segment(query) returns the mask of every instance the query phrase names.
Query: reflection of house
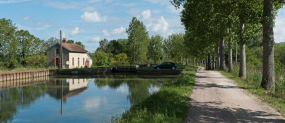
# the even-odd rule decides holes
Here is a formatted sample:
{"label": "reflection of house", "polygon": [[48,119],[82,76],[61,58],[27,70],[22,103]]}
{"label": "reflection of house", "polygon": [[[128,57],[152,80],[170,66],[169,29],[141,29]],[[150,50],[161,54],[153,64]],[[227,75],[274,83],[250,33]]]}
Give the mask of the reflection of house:
{"label": "reflection of house", "polygon": [[78,89],[82,88],[86,88],[88,84],[90,81],[90,79],[70,79],[66,80],[69,82],[69,91],[77,90]]}
{"label": "reflection of house", "polygon": [[[64,37],[62,45],[63,61],[63,68],[79,68],[87,66],[87,67],[91,67],[92,63],[92,59],[90,57],[87,53],[88,51],[76,44],[74,44],[66,43],[66,39]],[[50,67],[59,67],[60,63],[60,51],[61,47],[60,43],[57,43],[55,44],[46,50],[47,56],[47,66]]]}
{"label": "reflection of house", "polygon": [[48,84],[52,84],[52,85],[48,87],[52,87],[52,89],[48,89],[48,92],[51,96],[57,98],[55,99],[60,99],[62,98],[65,103],[67,100],[67,98],[75,96],[79,94],[88,88],[86,87],[91,80],[92,79],[81,79],[75,78],[73,79],[68,79],[54,80],[50,83]]}

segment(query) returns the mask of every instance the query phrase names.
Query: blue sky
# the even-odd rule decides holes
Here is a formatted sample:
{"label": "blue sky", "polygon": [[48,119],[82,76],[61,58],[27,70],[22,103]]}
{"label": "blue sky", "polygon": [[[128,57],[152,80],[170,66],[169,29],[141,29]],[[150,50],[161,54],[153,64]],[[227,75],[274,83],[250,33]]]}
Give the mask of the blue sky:
{"label": "blue sky", "polygon": [[[28,30],[32,34],[41,39],[46,40],[52,37],[59,38],[59,30],[63,30],[63,37],[77,41],[81,41],[89,52],[94,52],[99,45],[99,41],[105,38],[111,40],[121,38],[127,38],[125,31],[133,17],[137,17],[139,20],[143,21],[147,28],[150,36],[158,34],[166,37],[173,33],[183,33],[185,28],[181,25],[179,12],[182,10],[177,10],[170,4],[169,0],[79,0],[5,0],[0,0],[0,17],[2,18],[11,19],[14,24],[20,29]],[[276,20],[275,37],[275,42],[285,42],[285,8],[278,11],[278,16]]]}

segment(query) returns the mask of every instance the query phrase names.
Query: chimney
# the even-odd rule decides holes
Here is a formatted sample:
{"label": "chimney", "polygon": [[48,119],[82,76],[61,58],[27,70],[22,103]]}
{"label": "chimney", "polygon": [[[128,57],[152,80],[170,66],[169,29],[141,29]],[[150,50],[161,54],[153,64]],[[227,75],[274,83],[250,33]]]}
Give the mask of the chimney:
{"label": "chimney", "polygon": [[66,43],[66,38],[63,38],[63,43]]}

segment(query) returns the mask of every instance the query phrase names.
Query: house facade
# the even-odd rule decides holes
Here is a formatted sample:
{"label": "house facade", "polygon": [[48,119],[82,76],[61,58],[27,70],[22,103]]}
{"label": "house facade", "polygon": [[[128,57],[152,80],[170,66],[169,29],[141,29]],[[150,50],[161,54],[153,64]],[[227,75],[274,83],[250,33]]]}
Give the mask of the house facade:
{"label": "house facade", "polygon": [[[75,68],[88,67],[89,69],[92,65],[92,61],[91,57],[87,54],[88,51],[76,44],[74,44],[66,43],[66,39],[64,37],[62,45],[62,55],[63,53],[62,60],[62,67],[63,69],[66,68],[70,69]],[[47,66],[50,67],[60,67],[61,61],[60,63],[61,59],[60,53],[61,45],[62,44],[58,43],[55,44],[46,50],[47,56]]]}

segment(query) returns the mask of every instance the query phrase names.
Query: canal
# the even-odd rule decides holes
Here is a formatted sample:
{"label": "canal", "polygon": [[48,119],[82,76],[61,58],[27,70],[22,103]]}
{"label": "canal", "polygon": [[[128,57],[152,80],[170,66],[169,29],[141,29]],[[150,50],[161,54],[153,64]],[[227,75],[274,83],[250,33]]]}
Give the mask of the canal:
{"label": "canal", "polygon": [[154,76],[122,75],[99,75],[97,76],[64,76],[46,77],[33,79],[12,81],[13,82],[0,82],[0,121],[3,122],[46,122],[110,122],[113,117],[119,116],[127,109],[143,100],[154,92],[159,90],[163,83],[163,82],[172,80],[176,76],[159,76],[161,77]]}

